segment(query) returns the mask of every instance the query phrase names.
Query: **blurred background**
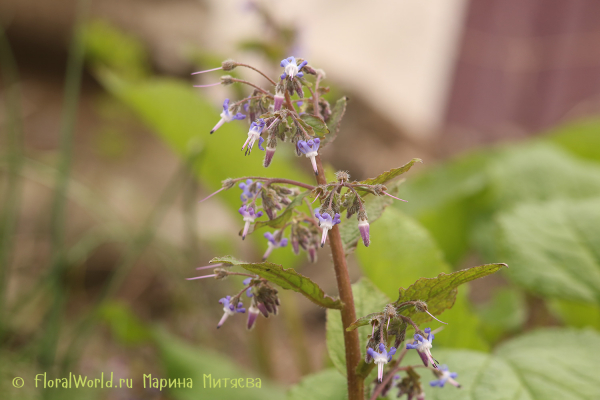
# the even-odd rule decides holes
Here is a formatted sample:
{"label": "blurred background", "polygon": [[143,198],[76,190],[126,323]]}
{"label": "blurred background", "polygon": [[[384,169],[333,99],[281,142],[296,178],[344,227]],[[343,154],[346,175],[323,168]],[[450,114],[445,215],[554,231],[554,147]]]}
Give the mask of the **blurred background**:
{"label": "blurred background", "polygon": [[[190,72],[217,67],[227,57],[259,67],[272,76],[280,75],[279,60],[293,54],[326,71],[330,103],[345,95],[350,99],[339,137],[322,155],[330,170],[348,170],[354,179],[363,180],[419,157],[425,161],[408,172],[398,194],[409,202],[390,206],[383,218],[372,225],[372,247],[360,246],[349,259],[353,281],[365,275],[390,298],[419,278],[490,262],[507,262],[511,269],[461,289],[455,308],[439,316],[451,325],[436,339],[445,347],[490,351],[516,335],[548,325],[600,329],[600,53],[600,3],[593,0],[536,0],[326,1],[144,0],[3,0],[0,4],[1,39],[0,146],[1,211],[0,230],[0,390],[10,398],[147,399],[230,398],[234,392],[203,389],[201,375],[212,373],[213,377],[264,377],[263,389],[245,393],[243,398],[283,398],[285,390],[304,376],[333,366],[326,345],[325,312],[297,294],[281,292],[281,316],[260,320],[252,332],[245,331],[245,318],[232,318],[217,332],[215,327],[223,311],[217,300],[240,289],[240,282],[185,281],[213,257],[227,254],[257,262],[267,245],[261,235],[240,241],[239,194],[237,187],[199,205],[225,178],[256,174],[293,178],[312,183],[310,165],[282,144],[270,169],[264,169],[259,151],[243,158],[237,149],[247,131],[246,121],[230,123],[210,136],[225,97],[238,99],[251,93],[246,87],[191,88],[193,84],[218,83],[220,71],[191,77]],[[134,379],[133,390],[48,391],[32,386],[36,372],[60,378],[70,371],[97,377],[102,371]],[[327,250],[321,250],[316,265],[286,249],[275,250],[271,261],[295,268],[319,283],[328,294],[337,293]],[[194,390],[143,389],[141,376],[148,373],[163,377],[194,377]],[[254,71],[236,69],[232,74],[263,85],[267,83]],[[16,390],[11,383],[14,376],[24,377],[26,386]]]}

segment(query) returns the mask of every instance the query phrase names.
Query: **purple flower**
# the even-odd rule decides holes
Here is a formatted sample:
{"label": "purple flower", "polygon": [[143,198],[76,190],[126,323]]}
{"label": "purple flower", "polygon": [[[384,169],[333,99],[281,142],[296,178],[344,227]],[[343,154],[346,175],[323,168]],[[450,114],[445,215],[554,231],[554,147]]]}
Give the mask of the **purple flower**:
{"label": "purple flower", "polygon": [[238,113],[234,115],[231,114],[229,110],[229,104],[230,100],[226,98],[223,104],[223,112],[220,114],[221,118],[217,124],[215,126],[210,132],[211,134],[213,133],[225,123],[230,122],[234,120],[241,120],[245,118],[246,117],[244,114]]}
{"label": "purple flower", "polygon": [[256,218],[260,218],[263,214],[262,210],[255,214],[254,207],[247,205],[243,205],[238,211],[243,217],[245,223],[244,228],[242,234],[242,239],[244,240],[248,232],[250,224],[254,222]]}
{"label": "purple flower", "polygon": [[379,353],[371,348],[367,348],[367,352],[377,366],[378,368],[378,381],[381,382],[383,377],[383,370],[385,365],[392,360],[392,356],[396,353],[396,347],[391,347],[389,352],[387,352],[384,344],[380,342],[379,347]]}
{"label": "purple flower", "polygon": [[337,212],[332,219],[331,215],[325,212],[320,215],[317,211],[314,216],[319,219],[319,225],[322,229],[321,247],[323,247],[325,243],[327,236],[328,231],[333,228],[333,226],[341,222],[340,216]]}
{"label": "purple flower", "polygon": [[306,157],[311,159],[311,161],[315,175],[318,175],[318,171],[315,158],[318,154],[318,151],[320,143],[320,138],[316,138],[306,141],[299,140],[297,143],[298,148],[303,155],[304,153]]}
{"label": "purple flower", "polygon": [[234,315],[237,313],[245,313],[246,310],[241,302],[238,302],[235,306],[231,302],[231,296],[227,296],[219,300],[219,304],[223,305],[224,314],[217,326],[217,329],[222,326],[229,316]]}
{"label": "purple flower", "polygon": [[438,370],[438,374],[439,379],[437,380],[430,381],[430,385],[433,387],[438,386],[443,388],[446,382],[447,382],[453,385],[458,388],[462,387],[455,379],[459,375],[455,372],[450,372],[447,365],[442,365]]}
{"label": "purple flower", "polygon": [[288,238],[281,238],[278,242],[275,237],[272,233],[268,232],[267,231],[264,235],[264,236],[268,241],[268,247],[262,259],[264,262],[267,258],[275,248],[283,247],[287,246],[288,242]]}
{"label": "purple flower", "polygon": [[284,72],[281,76],[281,79],[286,79],[284,78],[289,77],[292,79],[297,76],[298,78],[303,77],[303,73],[299,71],[306,65],[307,65],[307,61],[303,61],[302,63],[298,65],[296,60],[293,56],[286,59],[282,60],[280,66],[284,68]]}
{"label": "purple flower", "polygon": [[359,219],[358,226],[359,231],[361,235],[365,247],[368,247],[370,243],[369,228],[369,223],[367,219],[366,218],[364,219]]}
{"label": "purple flower", "polygon": [[437,368],[437,361],[433,358],[430,350],[432,347],[432,342],[434,338],[434,334],[431,332],[431,328],[426,328],[424,331],[428,338],[424,338],[421,334],[415,333],[414,337],[415,341],[411,344],[407,344],[406,349],[416,349],[420,356],[423,362],[426,367],[431,363],[432,367]]}
{"label": "purple flower", "polygon": [[243,192],[240,197],[243,202],[245,202],[253,198],[260,189],[262,185],[262,183],[258,182],[253,188],[252,186],[253,182],[251,179],[247,179],[245,183],[243,182],[239,183],[239,187]]}
{"label": "purple flower", "polygon": [[248,133],[248,137],[242,148],[242,150],[248,146],[245,154],[248,155],[251,151],[256,140],[258,139],[259,143],[258,145],[259,149],[264,151],[264,148],[262,146],[264,139],[260,136],[263,130],[265,125],[265,121],[261,118],[251,124],[250,129]]}
{"label": "purple flower", "polygon": [[248,311],[247,328],[248,330],[252,329],[255,323],[258,316],[261,312],[259,308],[255,305],[255,301],[253,300],[250,307]]}

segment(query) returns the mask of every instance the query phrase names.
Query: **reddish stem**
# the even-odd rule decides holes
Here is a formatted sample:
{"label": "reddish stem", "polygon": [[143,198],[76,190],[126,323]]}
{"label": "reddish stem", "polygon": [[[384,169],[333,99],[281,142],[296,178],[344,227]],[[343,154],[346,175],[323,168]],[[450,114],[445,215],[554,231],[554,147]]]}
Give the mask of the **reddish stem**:
{"label": "reddish stem", "polygon": [[[344,304],[341,313],[344,336],[345,351],[346,359],[348,392],[349,400],[364,400],[364,379],[356,374],[356,369],[361,360],[360,343],[359,341],[358,330],[346,331],[346,329],[357,319],[355,309],[351,284],[342,241],[339,229],[339,225],[335,225],[328,233],[329,240],[340,298]],[[316,156],[316,160],[318,169],[317,182],[320,184],[325,184],[326,180],[320,156]]]}

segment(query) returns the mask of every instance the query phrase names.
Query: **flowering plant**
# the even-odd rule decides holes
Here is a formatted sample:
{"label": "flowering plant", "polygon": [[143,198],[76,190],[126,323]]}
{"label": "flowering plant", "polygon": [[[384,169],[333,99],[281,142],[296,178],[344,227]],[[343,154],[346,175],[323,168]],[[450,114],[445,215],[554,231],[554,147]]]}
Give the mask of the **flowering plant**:
{"label": "flowering plant", "polygon": [[[197,269],[214,269],[213,273],[188,279],[214,278],[220,280],[232,276],[244,276],[243,286],[238,293],[219,300],[225,312],[217,327],[221,327],[227,318],[242,313],[248,313],[247,329],[254,327],[258,316],[276,315],[281,305],[275,285],[301,293],[317,305],[339,311],[342,318],[347,384],[349,399],[365,399],[365,382],[376,365],[378,372],[368,387],[372,400],[388,392],[394,383],[399,394],[421,399],[424,395],[416,369],[424,367],[431,370],[437,379],[430,385],[442,387],[447,381],[458,387],[455,374],[439,368],[431,350],[435,332],[428,327],[422,331],[418,323],[432,318],[441,323],[429,310],[440,312],[452,304],[458,285],[495,272],[505,264],[491,264],[419,281],[403,292],[397,301],[386,305],[382,311],[362,316],[356,316],[353,293],[345,257],[361,240],[365,247],[370,246],[370,223],[381,216],[384,206],[371,213],[369,209],[375,198],[386,196],[403,201],[395,195],[398,187],[392,180],[410,169],[420,159],[414,159],[404,165],[363,181],[352,180],[346,171],[335,172],[335,180],[328,181],[321,160],[321,151],[336,140],[348,98],[343,97],[332,107],[323,96],[330,90],[321,85],[325,72],[310,65],[305,59],[289,57],[281,61],[282,72],[276,81],[256,68],[230,60],[224,61],[221,67],[195,74],[218,70],[230,71],[238,67],[252,68],[268,81],[268,88],[226,75],[217,84],[196,86],[243,84],[251,88],[250,95],[236,102],[224,101],[220,119],[210,133],[214,132],[227,121],[246,120],[250,125],[242,150],[250,156],[255,144],[266,153],[262,165],[269,168],[279,144],[291,142],[292,152],[309,159],[316,178],[316,185],[284,178],[249,176],[223,179],[221,189],[207,197],[203,201],[222,191],[238,187],[242,204],[239,211],[244,222],[239,235],[243,238],[266,226],[273,230],[263,234],[267,241],[267,248],[260,263],[244,262],[229,256],[213,258],[214,265]],[[316,262],[318,249],[329,243],[340,297],[327,296],[315,282],[293,270],[266,261],[273,251],[282,251],[290,242],[293,253],[305,251],[309,261]],[[409,349],[415,349],[424,365],[400,365]],[[356,224],[341,234],[340,225],[344,211],[348,220],[356,214]],[[371,325],[371,333],[361,347],[357,327]],[[403,345],[408,330],[413,330],[414,342]],[[314,212],[309,198],[321,206]],[[232,271],[235,266],[241,267],[245,272]],[[407,376],[401,380],[398,374],[403,370]],[[439,289],[434,295],[430,289],[435,286]],[[245,307],[243,297],[244,292],[248,300]],[[399,356],[393,360],[399,348]]]}

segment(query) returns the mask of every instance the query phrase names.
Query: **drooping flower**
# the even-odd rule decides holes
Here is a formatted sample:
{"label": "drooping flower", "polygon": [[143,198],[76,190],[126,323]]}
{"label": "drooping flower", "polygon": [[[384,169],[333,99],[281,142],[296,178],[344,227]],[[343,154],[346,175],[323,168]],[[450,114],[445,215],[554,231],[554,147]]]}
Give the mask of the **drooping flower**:
{"label": "drooping flower", "polygon": [[255,323],[258,316],[261,312],[255,303],[254,299],[253,299],[250,307],[248,310],[247,328],[248,330],[252,329]]}
{"label": "drooping flower", "polygon": [[243,205],[238,211],[243,217],[245,223],[244,228],[242,234],[242,239],[244,240],[248,232],[250,224],[254,222],[256,218],[260,218],[263,214],[262,210],[256,213],[253,207],[248,205]]}
{"label": "drooping flower", "polygon": [[304,153],[307,158],[310,158],[313,168],[315,175],[318,175],[318,171],[316,163],[316,156],[318,155],[318,151],[320,143],[320,138],[315,138],[307,141],[299,140],[297,143],[298,148],[303,155]]}
{"label": "drooping flower", "polygon": [[295,57],[291,56],[281,61],[280,66],[284,68],[284,73],[281,75],[281,79],[284,79],[289,76],[291,80],[295,77],[303,77],[303,73],[299,71],[306,65],[307,65],[307,61],[304,61],[298,65]]}
{"label": "drooping flower", "polygon": [[426,367],[431,363],[432,367],[437,368],[437,361],[433,357],[430,350],[432,347],[432,342],[434,338],[434,334],[431,332],[431,328],[425,328],[424,333],[428,336],[425,338],[421,335],[415,332],[414,339],[415,339],[412,344],[408,343],[406,347],[408,349],[416,349]]}
{"label": "drooping flower", "polygon": [[217,329],[222,326],[229,316],[234,315],[237,313],[245,313],[246,310],[241,302],[239,302],[235,305],[231,303],[231,296],[227,296],[219,300],[219,302],[223,307],[224,314],[217,326]]}
{"label": "drooping flower", "polygon": [[430,381],[430,385],[433,387],[438,386],[443,388],[446,382],[447,382],[453,385],[458,388],[462,387],[455,379],[459,375],[455,372],[450,372],[447,365],[443,365],[437,370],[436,374],[439,379],[437,380]]}
{"label": "drooping flower", "polygon": [[364,210],[360,210],[357,216],[358,220],[358,228],[365,247],[367,247],[370,245],[369,224],[366,213]]}
{"label": "drooping flower", "polygon": [[247,179],[246,182],[242,182],[239,184],[239,188],[243,191],[240,197],[243,202],[245,202],[253,198],[260,189],[263,183],[259,182],[257,182],[253,187],[253,183],[252,179]]}
{"label": "drooping flower", "polygon": [[321,247],[323,247],[326,241],[328,231],[332,229],[334,225],[341,223],[340,215],[337,212],[332,219],[331,215],[325,212],[320,214],[316,211],[315,216],[319,221],[319,225],[322,229]]}
{"label": "drooping flower", "polygon": [[368,348],[367,351],[368,355],[372,358],[375,364],[377,364],[378,370],[378,381],[381,382],[383,377],[383,370],[385,365],[392,360],[392,356],[396,353],[396,347],[391,347],[388,353],[384,344],[380,342],[379,347],[379,353],[371,348]]}
{"label": "drooping flower", "polygon": [[267,258],[275,248],[283,247],[287,246],[288,242],[288,238],[282,238],[278,241],[277,242],[276,236],[269,232],[265,232],[264,236],[268,241],[268,247],[262,259],[264,262]]}
{"label": "drooping flower", "polygon": [[215,126],[210,132],[212,134],[226,122],[230,122],[234,120],[243,120],[246,116],[241,113],[234,114],[233,116],[229,109],[229,105],[230,99],[225,99],[223,106],[223,112],[220,114],[221,118]]}
{"label": "drooping flower", "polygon": [[265,121],[261,118],[251,124],[250,129],[248,133],[248,137],[243,146],[241,150],[243,151],[248,145],[248,147],[245,154],[248,155],[251,151],[256,140],[260,140],[258,146],[260,150],[266,150],[261,146],[264,140],[261,136],[261,134],[265,125]]}

